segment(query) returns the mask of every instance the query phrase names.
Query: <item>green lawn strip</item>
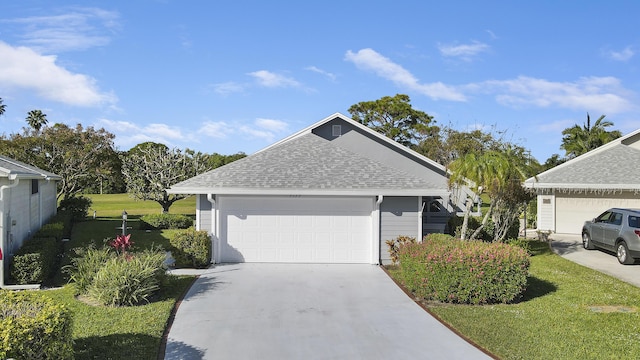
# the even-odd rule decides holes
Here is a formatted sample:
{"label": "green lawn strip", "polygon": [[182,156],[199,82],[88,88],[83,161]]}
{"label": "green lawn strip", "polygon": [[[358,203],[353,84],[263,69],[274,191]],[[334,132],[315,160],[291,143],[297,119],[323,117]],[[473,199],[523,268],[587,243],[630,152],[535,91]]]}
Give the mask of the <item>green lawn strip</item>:
{"label": "green lawn strip", "polygon": [[[97,217],[120,218],[123,210],[126,210],[130,217],[138,217],[143,215],[160,213],[162,208],[157,202],[148,200],[144,201],[133,199],[127,194],[90,194],[85,196],[92,199],[93,203],[89,210],[89,217],[92,217],[95,209]],[[170,207],[170,213],[177,214],[182,214],[195,216],[196,201],[194,196],[177,201]]]}
{"label": "green lawn strip", "polygon": [[157,359],[163,334],[172,310],[176,302],[193,281],[193,277],[185,276],[178,277],[172,276],[168,286],[164,289],[157,299],[148,304],[130,307],[109,307],[88,305],[74,297],[73,286],[67,285],[60,289],[41,292],[46,296],[50,297],[68,307],[73,312],[74,326],[73,330],[75,359]]}
{"label": "green lawn strip", "polygon": [[[429,310],[476,343],[502,359],[623,359],[636,358],[640,351],[640,289],[598,272],[576,264],[553,254],[545,243],[536,243],[537,254],[531,258],[530,276],[527,290],[522,301],[516,304],[507,304],[476,306],[464,305],[427,304]],[[389,272],[394,276],[398,272]]]}

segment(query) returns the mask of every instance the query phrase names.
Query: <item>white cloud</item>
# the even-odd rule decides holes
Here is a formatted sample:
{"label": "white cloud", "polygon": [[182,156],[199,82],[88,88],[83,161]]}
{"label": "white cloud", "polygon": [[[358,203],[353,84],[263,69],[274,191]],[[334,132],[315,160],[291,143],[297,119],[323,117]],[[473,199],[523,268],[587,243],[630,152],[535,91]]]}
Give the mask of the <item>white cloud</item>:
{"label": "white cloud", "polygon": [[622,87],[619,79],[612,77],[584,77],[572,82],[556,82],[523,76],[514,79],[508,80],[493,80],[475,84],[470,84],[467,88],[494,94],[498,103],[510,107],[531,106],[546,108],[557,107],[578,110],[590,111],[597,113],[613,114],[631,110],[635,107],[628,98],[629,92]]}
{"label": "white cloud", "polygon": [[15,87],[35,91],[40,97],[74,106],[95,106],[105,104],[113,104],[118,100],[113,94],[101,92],[96,85],[96,80],[86,75],[73,73],[56,64],[57,57],[53,56],[44,56],[26,47],[13,47],[0,41],[0,89]]}
{"label": "white cloud", "polygon": [[482,52],[488,51],[490,47],[486,44],[475,41],[470,44],[452,45],[447,45],[439,44],[438,48],[441,54],[446,57],[454,57],[459,58],[465,61],[471,61],[473,57],[477,55]]}
{"label": "white cloud", "polygon": [[198,132],[210,137],[221,139],[227,137],[227,135],[233,132],[233,127],[227,123],[222,121],[216,122],[210,121],[206,121],[203,125]]}
{"label": "white cloud", "polygon": [[74,8],[67,13],[57,15],[39,16],[2,20],[3,24],[22,26],[22,28],[14,31],[23,32],[19,36],[24,44],[40,52],[49,53],[78,50],[83,50],[97,46],[104,46],[110,42],[110,36],[119,29],[119,13],[96,8]]}
{"label": "white cloud", "polygon": [[103,127],[108,131],[116,135],[116,146],[128,149],[138,144],[145,142],[152,142],[161,143],[171,147],[176,147],[183,142],[189,142],[194,140],[194,136],[189,133],[185,134],[181,128],[164,124],[160,124],[156,123],[142,126],[130,122],[105,119],[100,119],[99,126]]}
{"label": "white cloud", "polygon": [[635,51],[629,46],[618,52],[614,51],[608,51],[607,56],[613,60],[618,61],[625,62],[629,60],[635,55]]}
{"label": "white cloud", "polygon": [[210,85],[210,88],[216,93],[222,95],[228,95],[232,93],[236,93],[243,92],[245,88],[244,84],[240,84],[235,82],[227,82],[223,83],[219,83]]}
{"label": "white cloud", "polygon": [[256,79],[259,85],[272,88],[279,87],[300,87],[301,85],[299,82],[292,78],[291,78],[265,70],[262,70],[249,73],[248,74]]}
{"label": "white cloud", "polygon": [[345,60],[352,62],[359,68],[365,70],[374,72],[378,76],[393,82],[396,86],[421,93],[435,100],[466,101],[465,95],[452,87],[439,82],[422,84],[408,71],[401,66],[371,49],[362,49],[355,53],[349,50],[345,56]]}
{"label": "white cloud", "polygon": [[288,130],[288,125],[286,122],[278,120],[261,118],[255,120],[255,125],[263,129],[278,133]]}
{"label": "white cloud", "polygon": [[326,71],[316,67],[317,66],[310,66],[305,68],[305,69],[310,71],[315,72],[324,76],[328,78],[332,81],[335,81],[336,79],[336,75],[332,73]]}

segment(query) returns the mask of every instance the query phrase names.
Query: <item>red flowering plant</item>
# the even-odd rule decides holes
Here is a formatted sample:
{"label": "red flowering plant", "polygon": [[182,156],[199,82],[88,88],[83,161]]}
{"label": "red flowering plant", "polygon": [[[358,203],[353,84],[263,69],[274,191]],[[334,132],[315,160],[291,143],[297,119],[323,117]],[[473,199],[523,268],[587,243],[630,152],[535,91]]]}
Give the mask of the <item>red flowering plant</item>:
{"label": "red flowering plant", "polygon": [[131,241],[131,234],[126,234],[128,235],[117,235],[116,239],[110,242],[109,245],[110,246],[115,249],[115,251],[119,254],[126,255],[127,250],[131,249],[132,245],[133,245],[133,241]]}

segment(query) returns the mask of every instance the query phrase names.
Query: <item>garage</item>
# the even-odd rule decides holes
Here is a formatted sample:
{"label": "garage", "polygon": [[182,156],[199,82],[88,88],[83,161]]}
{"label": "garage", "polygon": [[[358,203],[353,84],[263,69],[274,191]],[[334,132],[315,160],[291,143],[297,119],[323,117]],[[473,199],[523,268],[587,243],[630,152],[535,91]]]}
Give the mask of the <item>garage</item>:
{"label": "garage", "polygon": [[220,222],[221,262],[268,262],[291,263],[371,263],[373,249],[372,214],[374,207],[374,197],[285,196],[219,196]]}

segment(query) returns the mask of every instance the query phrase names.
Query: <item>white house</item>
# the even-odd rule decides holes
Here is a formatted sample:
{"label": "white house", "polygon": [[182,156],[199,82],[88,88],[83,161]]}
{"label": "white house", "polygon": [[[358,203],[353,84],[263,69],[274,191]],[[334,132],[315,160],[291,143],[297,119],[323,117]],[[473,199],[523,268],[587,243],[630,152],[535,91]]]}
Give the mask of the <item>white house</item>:
{"label": "white house", "polygon": [[584,221],[592,219],[611,207],[640,208],[640,129],[633,132],[542,173],[525,181],[525,187],[535,190],[537,195],[537,229],[559,233],[580,234]]}
{"label": "white house", "polygon": [[420,239],[427,233],[444,231],[449,218],[460,209],[467,197],[449,189],[447,171],[443,166],[341,114],[336,113],[254,154],[172,186],[167,192],[197,195],[196,225],[198,229],[209,231],[214,241],[214,262],[282,262],[327,263],[387,263],[389,258],[385,241],[404,235]]}
{"label": "white house", "polygon": [[10,261],[13,255],[22,245],[25,240],[47,222],[50,217],[56,214],[57,204],[56,193],[57,195],[56,181],[61,180],[60,176],[12,159],[0,155],[0,249],[2,256],[0,271],[0,285],[3,285]]}

